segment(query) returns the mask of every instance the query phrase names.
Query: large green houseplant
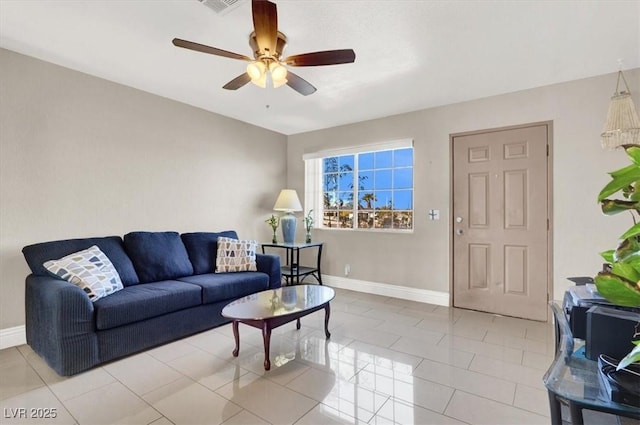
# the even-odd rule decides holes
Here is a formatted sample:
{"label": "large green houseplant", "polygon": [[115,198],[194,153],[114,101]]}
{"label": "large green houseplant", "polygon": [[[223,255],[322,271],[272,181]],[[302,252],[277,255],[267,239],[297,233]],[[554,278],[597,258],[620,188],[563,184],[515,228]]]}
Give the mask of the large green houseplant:
{"label": "large green houseplant", "polygon": [[[611,180],[602,190],[598,196],[598,200],[604,214],[612,215],[628,211],[631,215],[634,224],[620,236],[621,241],[616,249],[612,249],[601,253],[605,261],[610,264],[610,268],[599,273],[594,279],[598,292],[609,301],[618,305],[630,307],[640,307],[640,223],[638,219],[640,215],[640,146],[625,146],[625,150],[632,164],[610,173]],[[634,362],[640,362],[640,341],[634,341],[635,347],[620,363],[618,368],[622,368]],[[616,194],[622,195],[622,199],[609,199]]]}

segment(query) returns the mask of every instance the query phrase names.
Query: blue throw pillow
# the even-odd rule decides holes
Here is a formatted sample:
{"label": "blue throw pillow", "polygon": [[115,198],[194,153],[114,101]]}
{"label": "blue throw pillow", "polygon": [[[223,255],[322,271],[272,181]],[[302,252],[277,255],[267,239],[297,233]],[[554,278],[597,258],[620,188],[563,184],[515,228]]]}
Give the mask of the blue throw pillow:
{"label": "blue throw pillow", "polygon": [[135,268],[141,283],[153,282],[193,275],[193,268],[182,240],[177,232],[132,232],[124,235],[124,246]]}
{"label": "blue throw pillow", "polygon": [[194,274],[198,274],[213,273],[216,268],[217,246],[218,238],[223,237],[234,239],[238,239],[236,232],[231,230],[219,232],[207,232],[185,233],[181,235],[182,240],[186,248],[194,270]]}

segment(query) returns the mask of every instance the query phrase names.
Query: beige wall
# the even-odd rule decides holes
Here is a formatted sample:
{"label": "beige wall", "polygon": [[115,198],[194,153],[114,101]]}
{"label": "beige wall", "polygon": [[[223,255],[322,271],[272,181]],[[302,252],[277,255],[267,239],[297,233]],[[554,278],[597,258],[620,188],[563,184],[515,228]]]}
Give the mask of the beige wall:
{"label": "beige wall", "polygon": [[25,245],[54,239],[125,234],[133,230],[210,231],[237,229],[241,237],[270,238],[268,226],[264,223],[286,178],[286,136],[127,87],[1,49],[0,50],[0,329],[24,324],[24,278],[29,272],[20,250]]}
{"label": "beige wall", "polygon": [[[415,139],[415,232],[408,234],[315,230],[314,239],[326,241],[323,265],[325,273],[342,277],[345,263],[352,265],[350,278],[439,291],[449,291],[449,134],[550,120],[554,125],[552,161],[554,185],[554,298],[560,298],[567,285],[565,276],[594,274],[602,264],[597,252],[615,246],[617,236],[630,225],[628,217],[603,217],[594,199],[607,180],[606,172],[625,164],[624,153],[603,151],[598,143],[609,100],[616,83],[613,74],[297,135],[285,136],[150,94],[0,49],[0,330],[24,324],[24,278],[28,271],[20,250],[24,245],[52,239],[120,234],[133,230],[216,231],[234,227],[243,237],[270,238],[269,230],[263,221],[270,213],[276,195],[286,183],[303,194],[303,154],[323,149],[405,138]],[[636,104],[640,106],[640,69],[626,72]],[[428,221],[428,209],[441,209],[441,221]]]}
{"label": "beige wall", "polygon": [[[326,242],[323,271],[333,276],[343,276],[345,263],[351,265],[350,278],[439,291],[449,291],[450,267],[449,253],[450,247],[450,161],[449,134],[544,121],[553,121],[552,167],[553,179],[553,261],[554,299],[560,299],[568,284],[564,277],[596,274],[602,262],[597,252],[614,247],[618,237],[631,223],[629,216],[604,217],[596,202],[597,194],[608,180],[607,172],[625,164],[625,154],[620,151],[602,151],[599,138],[606,115],[609,99],[615,89],[616,77],[615,73],[602,76],[389,117],[323,130],[290,136],[288,146],[288,184],[303,193],[304,164],[301,155],[329,148],[408,138],[415,140],[415,232],[406,234],[359,231],[315,230],[315,237]],[[640,106],[640,68],[625,73],[636,103]],[[440,209],[441,221],[428,221],[428,209]],[[398,96],[413,96],[415,93],[398,93]]]}

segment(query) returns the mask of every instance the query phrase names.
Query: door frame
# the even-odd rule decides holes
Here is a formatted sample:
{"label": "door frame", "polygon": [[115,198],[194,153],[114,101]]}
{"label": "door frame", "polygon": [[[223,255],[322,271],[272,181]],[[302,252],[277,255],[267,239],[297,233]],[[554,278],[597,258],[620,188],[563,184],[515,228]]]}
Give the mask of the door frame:
{"label": "door frame", "polygon": [[[547,207],[548,227],[547,250],[547,301],[553,300],[553,272],[554,268],[553,263],[553,178],[553,121],[549,120],[509,126],[470,131],[449,134],[449,171],[450,175],[449,182],[449,227],[449,306],[453,307],[454,293],[454,203],[454,157],[453,142],[455,137],[483,134],[499,131],[517,129],[545,125],[547,129]],[[550,310],[547,314],[547,322],[551,319]]]}

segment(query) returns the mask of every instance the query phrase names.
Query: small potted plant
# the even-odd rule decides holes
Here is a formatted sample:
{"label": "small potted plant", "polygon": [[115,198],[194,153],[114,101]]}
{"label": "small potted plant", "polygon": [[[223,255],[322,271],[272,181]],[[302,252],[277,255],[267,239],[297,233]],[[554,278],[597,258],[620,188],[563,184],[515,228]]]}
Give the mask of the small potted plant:
{"label": "small potted plant", "polygon": [[307,243],[311,243],[311,229],[313,228],[314,220],[312,216],[312,214],[313,210],[310,210],[306,216],[304,218],[305,227],[306,231],[305,242]]}
{"label": "small potted plant", "polygon": [[271,227],[273,232],[272,239],[272,243],[276,244],[277,242],[277,236],[276,231],[279,226],[279,217],[276,216],[272,214],[270,218],[264,221]]}

